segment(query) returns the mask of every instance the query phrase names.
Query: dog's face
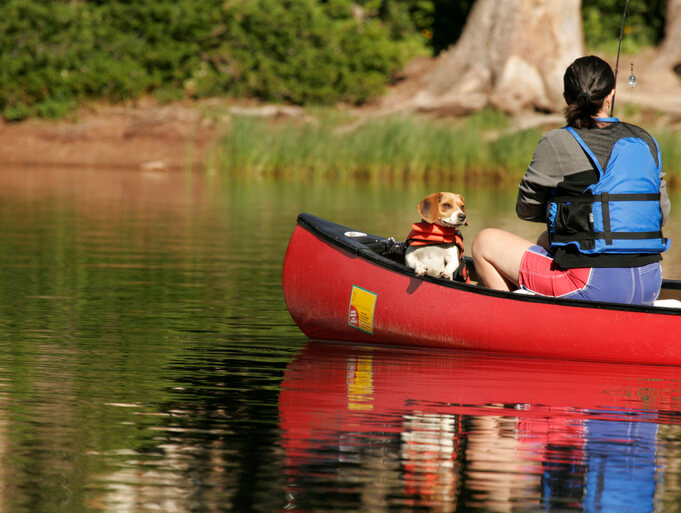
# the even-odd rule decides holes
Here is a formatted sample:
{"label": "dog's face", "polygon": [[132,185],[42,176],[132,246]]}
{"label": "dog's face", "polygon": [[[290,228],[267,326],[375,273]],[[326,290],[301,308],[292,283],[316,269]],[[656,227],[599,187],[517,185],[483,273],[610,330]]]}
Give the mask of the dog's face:
{"label": "dog's face", "polygon": [[421,217],[424,221],[446,227],[456,227],[468,224],[465,209],[464,200],[463,196],[449,192],[439,192],[428,195],[418,204],[417,209]]}

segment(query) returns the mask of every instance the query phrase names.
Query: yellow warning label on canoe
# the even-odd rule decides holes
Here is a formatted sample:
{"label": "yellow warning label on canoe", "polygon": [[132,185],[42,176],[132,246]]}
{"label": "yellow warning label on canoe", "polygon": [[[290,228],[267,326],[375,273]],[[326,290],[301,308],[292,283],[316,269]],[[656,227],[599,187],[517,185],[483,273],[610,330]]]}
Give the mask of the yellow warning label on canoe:
{"label": "yellow warning label on canoe", "polygon": [[353,285],[348,316],[348,324],[362,331],[373,334],[373,323],[374,313],[377,295],[360,287]]}

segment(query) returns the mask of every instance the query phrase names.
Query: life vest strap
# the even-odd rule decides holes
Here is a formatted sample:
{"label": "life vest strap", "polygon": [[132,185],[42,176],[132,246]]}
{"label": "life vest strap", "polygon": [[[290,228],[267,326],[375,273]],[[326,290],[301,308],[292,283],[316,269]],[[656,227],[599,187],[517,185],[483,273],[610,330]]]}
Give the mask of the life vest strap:
{"label": "life vest strap", "polygon": [[615,201],[658,201],[661,197],[660,192],[656,193],[635,193],[615,194],[601,193],[603,194],[591,195],[586,194],[578,196],[563,195],[552,197],[550,201],[557,203],[592,203],[604,201],[604,196],[608,196],[605,200],[610,202]]}
{"label": "life vest strap", "polygon": [[576,242],[580,240],[587,240],[608,239],[608,235],[611,240],[617,239],[630,240],[641,240],[658,238],[663,239],[662,231],[644,232],[583,232],[566,235],[557,234],[555,233],[551,234],[551,240],[555,242]]}
{"label": "life vest strap", "polygon": [[552,240],[558,242],[564,242],[575,239],[575,235],[579,235],[581,240],[588,240],[603,239],[606,245],[612,245],[614,239],[619,239],[638,240],[648,238],[640,236],[642,234],[652,234],[653,238],[662,238],[661,232],[637,232],[632,236],[631,232],[619,232],[619,235],[611,231],[610,202],[625,201],[629,202],[634,201],[659,201],[661,196],[660,192],[654,193],[628,193],[612,194],[606,192],[594,195],[572,196],[559,196],[552,198],[552,202],[559,204],[573,203],[582,204],[592,204],[600,202],[602,215],[603,229],[601,232],[593,233],[572,234],[561,241],[559,237],[553,236]]}

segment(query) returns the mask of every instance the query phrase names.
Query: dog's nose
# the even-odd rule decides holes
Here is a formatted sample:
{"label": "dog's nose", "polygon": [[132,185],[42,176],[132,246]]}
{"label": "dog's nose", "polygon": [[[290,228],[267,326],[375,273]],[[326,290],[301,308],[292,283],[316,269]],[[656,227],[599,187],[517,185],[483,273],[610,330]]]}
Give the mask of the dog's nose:
{"label": "dog's nose", "polygon": [[457,217],[460,222],[465,222],[466,220],[466,215],[463,213],[458,213]]}

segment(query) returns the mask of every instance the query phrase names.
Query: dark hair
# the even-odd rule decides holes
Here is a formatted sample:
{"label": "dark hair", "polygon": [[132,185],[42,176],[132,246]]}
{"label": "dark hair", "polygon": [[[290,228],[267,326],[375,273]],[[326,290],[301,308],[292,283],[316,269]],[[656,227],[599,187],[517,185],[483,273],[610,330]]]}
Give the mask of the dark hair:
{"label": "dark hair", "polygon": [[606,97],[615,87],[615,76],[609,64],[597,56],[587,56],[576,59],[566,70],[563,78],[564,84],[564,97],[568,104],[564,112],[568,125],[577,128],[591,128],[597,125],[593,118],[602,107]]}

